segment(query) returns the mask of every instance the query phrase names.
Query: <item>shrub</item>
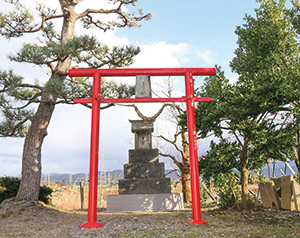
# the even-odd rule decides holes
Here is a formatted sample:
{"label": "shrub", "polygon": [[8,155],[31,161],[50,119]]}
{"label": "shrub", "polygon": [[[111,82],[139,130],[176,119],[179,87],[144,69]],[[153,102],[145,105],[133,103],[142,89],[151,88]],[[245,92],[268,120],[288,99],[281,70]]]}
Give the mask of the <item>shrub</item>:
{"label": "shrub", "polygon": [[[3,200],[15,197],[17,194],[20,184],[21,180],[17,177],[6,176],[4,177],[0,177],[0,202],[1,204]],[[40,186],[39,200],[47,204],[49,204],[50,200],[50,196],[53,191],[52,189],[46,186],[42,186],[41,188]]]}
{"label": "shrub", "polygon": [[50,203],[51,193],[54,191],[51,188],[44,185],[45,186],[40,187],[39,200],[45,203],[45,204],[49,204]]}
{"label": "shrub", "polygon": [[[233,206],[238,208],[241,200],[241,193],[239,190],[238,185],[240,184],[237,178],[239,178],[234,170],[232,170],[228,173],[218,173],[220,174],[214,176],[213,181],[213,186],[219,198],[218,203],[221,208],[225,209]],[[210,185],[210,180],[205,180],[207,187],[209,188],[211,184]]]}
{"label": "shrub", "polygon": [[0,177],[0,203],[4,200],[10,198],[15,197],[17,193],[18,189],[20,185],[20,179],[16,177],[13,177],[8,176],[4,177]]}

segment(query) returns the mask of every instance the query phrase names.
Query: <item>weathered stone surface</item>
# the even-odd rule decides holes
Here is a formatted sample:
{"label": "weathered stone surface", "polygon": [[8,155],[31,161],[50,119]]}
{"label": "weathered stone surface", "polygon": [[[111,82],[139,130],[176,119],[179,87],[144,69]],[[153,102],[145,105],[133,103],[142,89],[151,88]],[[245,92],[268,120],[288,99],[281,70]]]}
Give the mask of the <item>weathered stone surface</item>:
{"label": "weathered stone surface", "polygon": [[171,193],[170,180],[170,178],[164,178],[157,178],[137,179],[123,179],[119,180],[119,194],[152,194],[167,193]]}
{"label": "weathered stone surface", "polygon": [[158,163],[159,161],[158,153],[158,149],[142,149],[140,150],[129,150],[129,163]]}
{"label": "weathered stone surface", "polygon": [[165,178],[164,175],[165,172],[163,163],[159,163],[158,156],[158,149],[152,149],[152,138],[151,134],[153,130],[153,123],[145,123],[141,120],[129,120],[132,124],[132,130],[135,134],[135,150],[129,150],[129,164],[124,164],[124,179],[119,180],[119,194],[156,194],[171,193],[170,178]]}
{"label": "weathered stone surface", "polygon": [[153,122],[146,123],[142,120],[129,120],[130,123],[132,123],[132,127],[131,131],[134,133],[139,132],[152,132],[154,131]]}
{"label": "weathered stone surface", "polygon": [[152,97],[151,91],[151,87],[150,76],[145,75],[140,75],[136,77],[136,83],[135,92],[135,96],[138,98],[147,98]]}
{"label": "weathered stone surface", "polygon": [[298,182],[297,181],[293,181],[293,185],[292,187],[293,193],[295,197],[295,206],[297,211],[300,212],[300,186]]}
{"label": "weathered stone surface", "polygon": [[288,176],[285,176],[281,177],[281,207],[282,209],[291,210],[291,211],[296,210],[295,205],[294,197],[292,193],[292,183],[293,179],[292,175]]}
{"label": "weathered stone surface", "polygon": [[135,195],[136,194],[130,195],[112,195],[107,197],[107,212],[121,212],[146,211],[144,212],[153,211],[163,211],[180,210],[184,210],[183,201],[183,193],[165,193],[163,194],[147,194],[143,195],[139,194]]}
{"label": "weathered stone surface", "polygon": [[152,149],[152,138],[151,134],[153,131],[153,122],[145,123],[141,120],[129,120],[132,124],[132,132],[135,133],[135,148],[136,150],[141,149]]}
{"label": "weathered stone surface", "polygon": [[267,183],[265,184],[261,183],[259,184],[259,188],[261,195],[263,206],[263,207],[270,208],[276,207],[278,210],[281,207],[279,198],[275,190],[274,182],[272,182],[272,184]]}
{"label": "weathered stone surface", "polygon": [[134,163],[130,163],[128,164],[124,164],[124,177],[125,179],[138,178],[160,178],[164,177],[165,172],[164,169],[164,164],[162,163],[147,163],[149,164],[142,163],[138,163],[132,164]]}

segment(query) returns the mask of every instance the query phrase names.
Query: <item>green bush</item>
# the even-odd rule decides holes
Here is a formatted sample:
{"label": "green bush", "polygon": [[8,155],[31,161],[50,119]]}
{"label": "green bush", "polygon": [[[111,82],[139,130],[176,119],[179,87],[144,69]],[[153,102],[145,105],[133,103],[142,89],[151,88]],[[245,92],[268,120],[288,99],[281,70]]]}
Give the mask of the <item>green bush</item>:
{"label": "green bush", "polygon": [[[20,185],[21,180],[17,177],[6,176],[4,177],[0,177],[0,202],[1,204],[3,200],[11,198],[16,196]],[[42,186],[41,188],[40,186],[39,200],[47,204],[49,204],[50,200],[50,196],[53,191],[52,189],[46,186]]]}
{"label": "green bush", "polygon": [[52,194],[53,190],[51,188],[44,185],[45,186],[40,187],[39,200],[45,203],[45,204],[49,204],[50,202],[51,192]]}
{"label": "green bush", "polygon": [[238,177],[235,171],[233,169],[230,173],[224,174],[220,174],[215,178],[214,182],[214,186],[216,190],[219,197],[219,205],[223,208],[225,209],[231,207],[239,207],[239,204],[241,200],[241,193],[238,187],[239,183],[240,184],[236,177]]}
{"label": "green bush", "polygon": [[16,177],[12,177],[9,176],[5,177],[0,177],[0,203],[4,200],[10,198],[15,197],[17,193],[18,189],[20,185],[20,179]]}

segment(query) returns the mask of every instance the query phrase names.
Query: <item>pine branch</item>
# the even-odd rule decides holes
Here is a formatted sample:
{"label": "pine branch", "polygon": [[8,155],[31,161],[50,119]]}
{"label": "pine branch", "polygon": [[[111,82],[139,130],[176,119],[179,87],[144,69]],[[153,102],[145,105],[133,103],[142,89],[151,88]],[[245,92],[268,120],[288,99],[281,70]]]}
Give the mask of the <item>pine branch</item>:
{"label": "pine branch", "polygon": [[[88,9],[83,12],[79,14],[77,14],[77,19],[81,19],[83,23],[85,28],[89,28],[93,26],[102,30],[105,32],[105,31],[114,29],[114,27],[123,27],[130,26],[128,27],[136,26],[140,26],[136,23],[143,20],[147,20],[151,18],[151,13],[144,15],[141,8],[140,10],[139,8],[140,14],[142,16],[136,17],[134,17],[129,16],[134,14],[127,13],[127,14],[122,11],[122,6],[125,5],[135,5],[136,0],[132,0],[134,1],[115,1],[114,4],[119,3],[119,4],[116,8],[112,9]],[[93,16],[91,15],[97,15],[100,14],[116,14],[121,21],[122,22],[110,22],[106,23],[99,20],[94,20]]]}
{"label": "pine branch", "polygon": [[[15,6],[19,8],[18,12],[15,11],[11,13],[6,14],[2,14],[0,21],[1,35],[5,36],[6,38],[19,37],[26,33],[34,33],[40,31],[45,28],[45,25],[46,21],[54,19],[61,18],[66,16],[65,14],[57,15],[49,15],[47,16],[43,14],[45,13],[41,13],[41,20],[40,24],[33,24],[33,17],[26,8],[21,5],[17,5]],[[40,11],[42,12],[42,10],[40,7]]]}
{"label": "pine branch", "polygon": [[4,135],[2,131],[0,134],[0,137],[14,137],[17,130],[29,120],[30,119],[26,118],[25,119],[16,124],[12,129],[13,130],[9,133],[8,131],[10,131],[10,130],[6,130],[6,132]]}

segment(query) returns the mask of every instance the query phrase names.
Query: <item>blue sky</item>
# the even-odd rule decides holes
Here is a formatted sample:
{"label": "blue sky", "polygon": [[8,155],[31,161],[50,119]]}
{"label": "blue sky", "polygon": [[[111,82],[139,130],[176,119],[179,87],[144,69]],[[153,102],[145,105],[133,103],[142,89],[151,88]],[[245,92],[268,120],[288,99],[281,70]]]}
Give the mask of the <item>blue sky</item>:
{"label": "blue sky", "polygon": [[[191,0],[187,1],[169,0],[140,0],[137,5],[144,8],[144,12],[150,12],[154,15],[150,21],[144,22],[142,28],[118,29],[104,34],[92,32],[104,42],[109,45],[123,45],[128,44],[141,46],[142,53],[136,57],[136,61],[132,67],[212,67],[216,64],[221,65],[225,71],[225,75],[229,78],[233,78],[237,76],[230,72],[229,61],[234,57],[233,53],[236,47],[237,37],[234,32],[237,26],[243,24],[243,18],[246,13],[253,15],[254,10],[258,5],[255,0],[233,0],[227,1],[221,0],[207,1]],[[74,106],[57,106],[48,130],[48,135],[45,139],[42,154],[42,163],[43,173],[67,173],[71,171],[75,173],[84,172],[89,163],[90,113],[88,109],[76,105]],[[132,149],[133,136],[130,130],[128,119],[138,119],[132,108],[115,107],[101,112],[100,131],[100,150],[105,152],[106,170],[121,169],[123,164],[128,162],[128,149]],[[6,138],[0,140],[0,176],[7,175],[19,175],[21,171],[21,160],[23,139],[14,139]],[[0,59],[1,69],[13,68],[17,72],[23,75],[30,80],[38,79],[42,81],[48,78],[46,68],[30,67],[29,65],[12,63],[7,60],[6,55],[13,52],[22,45],[23,39],[7,40],[0,38],[0,44],[2,45]],[[141,111],[150,116],[157,112],[159,105],[141,105]],[[203,153],[207,150],[209,141],[199,141],[199,153]],[[33,41],[35,36],[27,36],[24,40]],[[173,134],[161,129],[164,123],[160,122],[160,129],[169,135]],[[99,0],[88,0],[84,2],[99,3]],[[82,4],[79,10],[91,6]],[[33,1],[27,0],[23,2],[33,5]],[[179,85],[178,90],[185,91]],[[55,4],[56,0],[50,3]],[[81,31],[76,34],[85,32]]]}
{"label": "blue sky", "polygon": [[202,67],[211,66],[211,64],[219,64],[227,70],[228,77],[232,76],[228,67],[228,61],[234,57],[233,53],[236,46],[237,37],[234,32],[237,25],[243,24],[243,18],[245,13],[253,15],[255,10],[252,10],[260,5],[254,0],[236,0],[224,1],[220,0],[208,1],[191,0],[187,1],[170,0],[164,1],[157,0],[149,1],[143,0],[138,3],[144,7],[144,11],[153,13],[153,19],[144,23],[140,29],[128,28],[117,31],[117,36],[125,35],[132,44],[154,44],[152,43],[163,41],[169,44],[187,44],[189,50],[185,55],[190,60],[183,63],[183,67]]}

